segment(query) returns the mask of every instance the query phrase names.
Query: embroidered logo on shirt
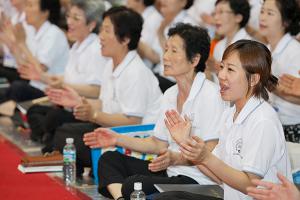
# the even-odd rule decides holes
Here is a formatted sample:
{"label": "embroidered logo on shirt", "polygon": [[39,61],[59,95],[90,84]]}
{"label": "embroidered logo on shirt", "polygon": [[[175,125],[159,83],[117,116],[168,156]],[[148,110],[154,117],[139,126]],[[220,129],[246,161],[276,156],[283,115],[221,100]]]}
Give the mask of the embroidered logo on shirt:
{"label": "embroidered logo on shirt", "polygon": [[237,155],[242,159],[243,158],[241,154],[241,151],[243,143],[242,138],[238,139],[238,140],[234,142],[234,144],[233,149],[234,147],[233,151],[233,155]]}

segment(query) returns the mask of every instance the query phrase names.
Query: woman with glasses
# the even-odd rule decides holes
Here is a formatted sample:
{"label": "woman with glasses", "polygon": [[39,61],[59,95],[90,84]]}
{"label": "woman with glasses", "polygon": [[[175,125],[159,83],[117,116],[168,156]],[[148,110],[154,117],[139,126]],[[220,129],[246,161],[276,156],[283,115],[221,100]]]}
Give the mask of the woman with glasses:
{"label": "woman with glasses", "polygon": [[[69,59],[64,74],[61,76],[56,76],[43,72],[32,69],[21,72],[26,76],[47,77],[47,83],[49,87],[54,88],[71,87],[81,95],[90,98],[95,98],[99,97],[102,72],[108,59],[102,56],[101,53],[100,42],[97,35],[93,32],[98,32],[101,21],[101,17],[104,11],[104,5],[102,1],[92,0],[72,0],[70,8],[66,16],[68,31],[67,33],[70,38],[75,41],[69,53]],[[37,141],[41,141],[47,145],[42,150],[43,153],[52,151],[52,139],[56,128],[64,123],[77,121],[71,112],[61,107],[54,106],[52,107],[35,105],[28,110],[28,120],[31,130],[32,130],[31,139]]]}
{"label": "woman with glasses", "polygon": [[241,39],[251,39],[251,36],[249,36],[244,27],[247,25],[249,19],[250,13],[250,6],[248,0],[217,0],[215,4],[214,20],[215,20],[216,33],[224,37],[222,40],[217,43],[214,49],[213,56],[210,60],[211,65],[209,65],[209,69],[214,76],[218,68],[224,52],[227,47],[231,44]]}

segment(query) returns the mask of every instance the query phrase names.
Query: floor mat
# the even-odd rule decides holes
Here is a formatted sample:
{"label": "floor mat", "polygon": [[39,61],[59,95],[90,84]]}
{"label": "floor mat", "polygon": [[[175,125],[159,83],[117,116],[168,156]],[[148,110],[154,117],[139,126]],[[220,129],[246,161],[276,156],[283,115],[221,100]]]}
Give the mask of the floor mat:
{"label": "floor mat", "polygon": [[65,187],[61,180],[57,178],[50,177],[46,174],[42,173],[28,174],[22,174],[17,168],[21,158],[25,154],[11,143],[1,136],[0,137],[0,199],[13,200],[19,199],[26,200],[33,200],[37,199],[48,200],[59,199],[66,200],[87,199],[91,199],[79,191],[73,188],[69,188]]}

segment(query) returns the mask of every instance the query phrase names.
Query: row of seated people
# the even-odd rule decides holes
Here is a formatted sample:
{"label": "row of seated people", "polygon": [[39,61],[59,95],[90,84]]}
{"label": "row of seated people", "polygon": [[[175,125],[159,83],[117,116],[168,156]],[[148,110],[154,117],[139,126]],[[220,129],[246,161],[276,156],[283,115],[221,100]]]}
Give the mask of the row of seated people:
{"label": "row of seated people", "polygon": [[[83,166],[90,166],[90,149],[82,143],[83,133],[89,132],[100,126],[112,126],[141,123],[155,123],[158,116],[154,137],[142,141],[126,138],[119,138],[119,136],[104,129],[99,129],[87,135],[84,139],[87,145],[92,147],[120,145],[143,152],[154,153],[160,155],[150,164],[143,160],[136,172],[134,166],[120,167],[126,173],[117,172],[105,158],[120,166],[120,163],[135,163],[117,155],[104,155],[99,166],[100,179],[107,175],[107,182],[100,182],[100,193],[117,199],[123,195],[126,199],[132,190],[132,182],[141,179],[146,187],[147,195],[154,191],[153,183],[194,183],[207,184],[212,182],[205,175],[218,183],[222,182],[229,186],[225,191],[225,199],[236,199],[243,198],[243,194],[253,178],[262,178],[274,182],[278,182],[275,172],[279,171],[290,179],[290,169],[282,131],[282,126],[275,112],[266,101],[268,97],[267,89],[274,89],[277,81],[271,74],[271,56],[269,50],[258,42],[243,40],[234,44],[223,57],[218,75],[221,89],[221,95],[216,84],[206,79],[204,74],[205,66],[209,53],[209,35],[202,29],[184,24],[179,24],[168,32],[169,38],[166,42],[163,55],[164,75],[173,77],[178,82],[161,97],[157,81],[153,74],[143,63],[136,51],[142,30],[143,19],[135,11],[121,7],[113,8],[104,13],[102,27],[99,35],[102,55],[110,58],[101,58],[99,41],[95,42],[91,32],[100,16],[88,20],[87,12],[81,1],[74,1],[68,14],[69,33],[78,39],[72,48],[68,63],[73,68],[70,73],[66,67],[65,76],[69,73],[69,80],[43,72],[41,63],[31,54],[24,44],[24,40],[17,40],[24,54],[30,58],[20,65],[18,70],[22,77],[32,80],[40,80],[52,87],[45,91],[54,104],[72,109],[72,113],[61,107],[32,107],[28,113],[29,121],[32,125],[33,133],[39,129],[40,133],[35,135],[46,133],[55,137],[51,148],[62,149],[66,137],[74,137],[78,153],[77,165],[80,173]],[[82,85],[83,80],[92,79],[91,74],[97,76],[99,66],[83,77],[85,68],[100,58],[106,62],[100,82],[101,88],[91,80]],[[237,172],[237,182],[230,182],[219,169],[224,169],[224,163],[230,178]],[[83,1],[94,9],[95,13],[102,15],[103,9],[97,9],[95,1]],[[183,116],[187,115],[185,121],[172,110],[167,116],[168,120],[164,121],[166,111],[171,109],[175,110]],[[267,0],[262,7],[267,11],[269,6],[278,6]],[[232,145],[227,155],[223,149],[227,143]],[[16,88],[16,94],[29,92],[24,89]],[[227,108],[223,100],[232,102],[233,107]],[[206,162],[208,158],[213,158],[217,163],[212,164]],[[289,93],[283,84],[280,92]],[[147,175],[148,178],[140,176],[127,177],[136,174]],[[196,149],[202,150],[196,159]],[[76,30],[76,25],[86,29]],[[93,48],[92,43],[98,51],[88,50]],[[63,124],[67,122],[78,122],[75,124]],[[200,137],[189,138],[192,134]],[[284,76],[282,82],[290,77]],[[282,38],[286,32],[282,29]],[[80,63],[81,55],[85,58]],[[90,97],[98,98],[100,99],[86,99]],[[83,120],[91,122],[82,124]],[[180,146],[182,154],[178,154]],[[258,141],[255,147],[253,141]],[[45,19],[41,15],[38,19]],[[267,153],[261,156],[262,151]],[[293,8],[298,8],[295,3]],[[184,166],[189,164],[195,166]]]}

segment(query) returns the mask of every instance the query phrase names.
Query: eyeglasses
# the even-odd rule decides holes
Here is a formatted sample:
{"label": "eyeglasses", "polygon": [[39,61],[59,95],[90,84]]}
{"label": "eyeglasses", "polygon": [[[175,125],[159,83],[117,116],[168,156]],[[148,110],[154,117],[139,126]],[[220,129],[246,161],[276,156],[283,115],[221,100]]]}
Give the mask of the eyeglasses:
{"label": "eyeglasses", "polygon": [[226,14],[231,14],[232,13],[233,15],[233,11],[225,10],[219,10],[214,12],[213,11],[212,16],[216,16],[217,15],[222,16]]}
{"label": "eyeglasses", "polygon": [[84,16],[73,14],[75,15],[73,15],[69,13],[67,13],[65,17],[66,17],[67,21],[69,19],[71,19],[77,22],[84,20]]}

